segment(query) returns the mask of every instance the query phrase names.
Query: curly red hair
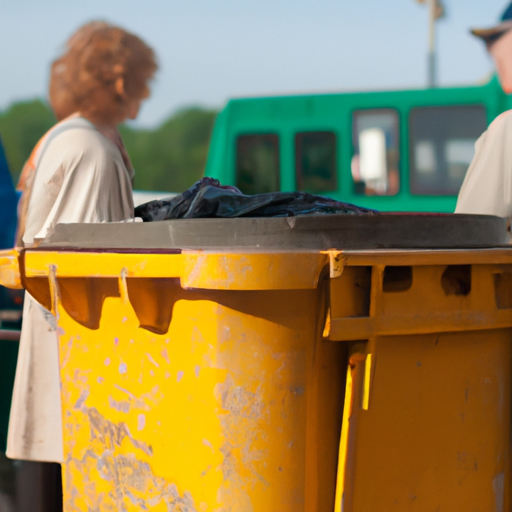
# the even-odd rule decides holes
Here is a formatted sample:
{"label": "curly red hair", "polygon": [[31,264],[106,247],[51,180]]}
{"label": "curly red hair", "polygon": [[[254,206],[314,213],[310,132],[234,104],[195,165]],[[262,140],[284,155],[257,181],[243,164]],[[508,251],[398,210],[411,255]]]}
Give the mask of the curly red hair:
{"label": "curly red hair", "polygon": [[130,102],[141,100],[149,96],[149,83],[158,68],[153,50],[137,36],[123,29],[102,21],[93,21],[79,28],[67,42],[64,54],[54,61],[51,68],[49,91],[49,101],[58,120],[77,112],[94,122],[102,124],[116,124],[126,119]]}

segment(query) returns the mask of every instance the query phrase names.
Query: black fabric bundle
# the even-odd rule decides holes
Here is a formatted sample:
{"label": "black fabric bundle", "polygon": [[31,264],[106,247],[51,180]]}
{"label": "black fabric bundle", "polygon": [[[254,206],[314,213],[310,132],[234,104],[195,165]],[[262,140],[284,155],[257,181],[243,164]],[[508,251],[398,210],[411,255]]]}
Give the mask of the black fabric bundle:
{"label": "black fabric bundle", "polygon": [[148,222],[184,218],[224,218],[247,217],[282,217],[312,214],[347,214],[376,213],[375,211],[305,192],[276,192],[253,195],[244,195],[236,187],[222,186],[218,180],[209,177],[205,177],[181,194],[174,197],[149,202],[135,208],[135,216],[142,218],[144,222]]}

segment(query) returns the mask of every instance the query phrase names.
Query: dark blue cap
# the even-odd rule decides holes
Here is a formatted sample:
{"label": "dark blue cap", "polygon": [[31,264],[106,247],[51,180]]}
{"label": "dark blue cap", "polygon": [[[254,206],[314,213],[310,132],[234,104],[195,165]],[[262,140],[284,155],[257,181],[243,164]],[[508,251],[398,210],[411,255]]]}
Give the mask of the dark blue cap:
{"label": "dark blue cap", "polygon": [[501,18],[502,23],[503,21],[512,20],[512,1],[510,4],[504,12]]}
{"label": "dark blue cap", "polygon": [[512,27],[512,1],[505,10],[502,15],[499,24],[493,27],[482,29],[471,29],[471,33],[476,36],[484,40],[487,44],[491,44],[501,37],[505,33],[509,31]]}

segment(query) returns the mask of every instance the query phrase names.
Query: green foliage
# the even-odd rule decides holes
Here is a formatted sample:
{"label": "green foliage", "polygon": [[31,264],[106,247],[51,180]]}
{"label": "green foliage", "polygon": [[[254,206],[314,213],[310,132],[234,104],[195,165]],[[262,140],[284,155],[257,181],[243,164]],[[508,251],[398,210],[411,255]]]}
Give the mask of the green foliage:
{"label": "green foliage", "polygon": [[25,162],[28,158],[33,148],[38,141],[44,134],[55,122],[53,114],[47,104],[40,100],[36,99],[34,100],[26,101],[13,104],[5,111],[0,114],[0,133],[11,173],[16,180]]}
{"label": "green foliage", "polygon": [[217,112],[194,107],[180,110],[154,131],[135,130],[126,126],[121,127],[121,133],[136,172],[135,181],[135,188],[141,190],[162,190],[180,193],[202,177],[206,161],[210,136]]}
{"label": "green foliage", "polygon": [[[203,176],[210,136],[217,112],[196,107],[191,107],[179,111],[154,130],[135,129],[126,125],[119,127],[126,147],[136,171],[135,189],[146,190],[181,192]],[[54,123],[55,119],[49,107],[41,99],[14,104],[4,112],[0,112],[0,135],[2,139],[11,171],[16,181],[24,163],[37,142]]]}

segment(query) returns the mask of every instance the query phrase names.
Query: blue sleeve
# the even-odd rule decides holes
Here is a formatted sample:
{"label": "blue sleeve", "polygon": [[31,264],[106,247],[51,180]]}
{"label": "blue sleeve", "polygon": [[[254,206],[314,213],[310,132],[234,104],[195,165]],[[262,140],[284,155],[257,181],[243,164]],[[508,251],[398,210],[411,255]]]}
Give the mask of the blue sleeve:
{"label": "blue sleeve", "polygon": [[4,249],[13,247],[17,221],[17,205],[19,196],[14,187],[2,143],[0,138],[0,218],[2,221],[0,224],[0,249]]}

